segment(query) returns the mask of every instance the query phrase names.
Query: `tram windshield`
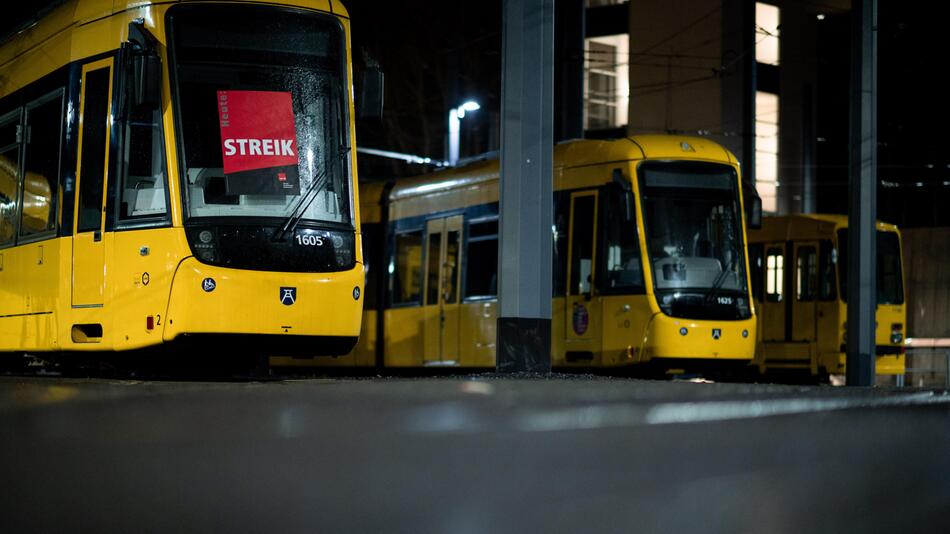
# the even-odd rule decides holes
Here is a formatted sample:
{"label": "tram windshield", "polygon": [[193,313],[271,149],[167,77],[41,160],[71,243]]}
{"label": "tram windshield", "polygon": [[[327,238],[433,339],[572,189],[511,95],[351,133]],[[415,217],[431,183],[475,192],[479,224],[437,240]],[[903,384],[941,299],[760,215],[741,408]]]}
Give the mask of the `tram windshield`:
{"label": "tram windshield", "polygon": [[[904,303],[903,281],[900,244],[897,233],[877,230],[876,255],[877,304],[899,305]],[[841,300],[847,303],[848,289],[848,229],[840,229],[838,233],[838,248],[837,263],[839,274]]]}
{"label": "tram windshield", "polygon": [[665,314],[678,317],[701,319],[739,319],[751,316],[748,297],[737,174],[731,166],[701,162],[657,162],[643,162],[639,168],[645,234],[656,297]]}
{"label": "tram windshield", "polygon": [[184,190],[188,217],[269,217],[285,219],[296,215],[304,220],[352,225],[352,199],[349,182],[350,164],[342,27],[331,16],[263,6],[184,5],[170,9],[169,19],[173,78],[177,100],[182,157],[185,169]]}

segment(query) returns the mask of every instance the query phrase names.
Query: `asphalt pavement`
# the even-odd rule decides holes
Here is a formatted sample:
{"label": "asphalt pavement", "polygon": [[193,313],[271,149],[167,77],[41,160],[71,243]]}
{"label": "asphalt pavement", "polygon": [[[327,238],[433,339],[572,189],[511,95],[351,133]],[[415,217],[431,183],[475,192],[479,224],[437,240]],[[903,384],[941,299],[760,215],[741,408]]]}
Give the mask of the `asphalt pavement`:
{"label": "asphalt pavement", "polygon": [[666,382],[582,376],[512,379],[481,375],[474,377],[280,380],[264,382],[178,382],[4,377],[0,387],[0,532],[662,532],[882,532],[950,532],[950,396],[938,391]]}

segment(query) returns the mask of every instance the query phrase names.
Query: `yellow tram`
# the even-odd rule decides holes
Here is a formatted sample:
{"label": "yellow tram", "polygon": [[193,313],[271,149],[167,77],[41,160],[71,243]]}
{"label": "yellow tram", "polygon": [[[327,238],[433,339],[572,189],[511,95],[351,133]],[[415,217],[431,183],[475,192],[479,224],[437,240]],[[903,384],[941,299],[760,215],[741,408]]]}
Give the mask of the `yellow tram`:
{"label": "yellow tram", "polygon": [[[797,215],[764,218],[762,228],[749,232],[749,254],[759,327],[756,362],[761,372],[806,371],[815,376],[845,373],[847,312],[847,259],[848,219],[841,215]],[[896,226],[877,222],[877,248],[876,373],[884,375],[903,375],[905,367],[904,342],[906,318],[900,235]]]}
{"label": "yellow tram", "polygon": [[[756,323],[749,292],[742,190],[737,159],[720,145],[700,137],[638,136],[612,141],[571,141],[554,147],[554,182],[552,362],[557,367],[610,367],[651,364],[663,369],[683,369],[700,365],[747,365],[753,359]],[[354,352],[333,365],[494,367],[497,302],[499,160],[491,159],[386,185],[365,184],[361,192],[367,279],[367,299],[363,333]]]}
{"label": "yellow tram", "polygon": [[363,275],[358,208],[348,15],[338,2],[327,0],[269,0],[265,2],[167,2],[72,0],[60,5],[0,46],[0,352],[115,351],[207,341],[217,348],[235,347],[315,354],[345,354],[355,345],[361,323]]}

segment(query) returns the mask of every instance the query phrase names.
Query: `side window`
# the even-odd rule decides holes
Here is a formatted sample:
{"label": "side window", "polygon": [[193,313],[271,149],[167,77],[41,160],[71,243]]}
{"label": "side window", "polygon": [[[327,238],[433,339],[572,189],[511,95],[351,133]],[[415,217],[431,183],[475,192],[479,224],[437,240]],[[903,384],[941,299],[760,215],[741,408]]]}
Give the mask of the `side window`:
{"label": "side window", "polygon": [[440,287],[439,281],[442,261],[441,255],[442,237],[441,232],[428,233],[428,239],[427,260],[428,264],[427,275],[428,275],[426,305],[432,305],[438,304]]}
{"label": "side window", "polygon": [[751,244],[748,246],[750,273],[752,288],[753,298],[760,303],[763,299],[764,271],[764,246],[761,244]]}
{"label": "side window", "polygon": [[566,292],[567,261],[568,243],[568,224],[569,196],[562,192],[554,192],[554,212],[553,245],[553,266],[552,270],[553,278],[553,297],[563,297]]}
{"label": "side window", "polygon": [[837,255],[830,240],[825,240],[820,242],[819,247],[819,288],[818,299],[825,301],[832,301],[837,299],[835,273],[835,266],[837,259]]}
{"label": "side window", "polygon": [[469,224],[466,260],[467,262],[465,277],[465,298],[488,298],[497,296],[498,239],[498,221],[496,220],[474,222]]}
{"label": "side window", "polygon": [[766,257],[766,300],[770,302],[780,302],[783,300],[784,286],[784,252],[782,248],[769,248]]}
{"label": "side window", "polygon": [[817,293],[818,279],[817,256],[815,248],[811,246],[799,247],[797,254],[796,273],[796,298],[800,301],[814,301]]}
{"label": "side window", "polygon": [[133,109],[129,110],[128,121],[124,134],[122,169],[120,192],[119,220],[123,222],[135,222],[156,219],[164,222],[167,211],[166,200],[166,167],[161,120],[161,110],[157,108]]}
{"label": "side window", "polygon": [[396,234],[393,257],[390,266],[390,291],[393,305],[420,304],[422,296],[422,255],[423,239],[421,230]]}
{"label": "side window", "polygon": [[592,241],[594,229],[596,196],[591,195],[573,196],[571,252],[571,269],[569,289],[571,295],[580,295],[590,293],[593,279],[593,259],[594,245]]}
{"label": "side window", "polygon": [[381,231],[381,225],[376,223],[365,223],[361,225],[362,235],[363,254],[365,282],[364,283],[363,300],[364,310],[375,310],[377,303],[377,280],[379,267],[378,260],[381,256],[379,251],[380,241],[379,235]]}
{"label": "side window", "polygon": [[24,168],[20,236],[27,237],[54,231],[56,223],[56,201],[58,190],[63,120],[63,90],[58,90],[27,105],[25,121],[26,125],[25,133]]}
{"label": "side window", "polygon": [[605,278],[604,291],[610,293],[641,293],[645,291],[636,220],[625,220],[625,214],[624,199],[622,194],[615,194],[608,188],[608,193],[605,197],[606,211],[604,219],[605,227],[604,254]]}
{"label": "side window", "polygon": [[20,124],[20,109],[0,117],[0,246],[10,245],[14,243],[16,228],[16,218],[18,198],[19,150],[19,144],[17,132]]}
{"label": "side window", "polygon": [[77,232],[86,232],[99,230],[101,226],[103,199],[103,189],[108,135],[107,122],[109,111],[110,77],[110,67],[104,67],[84,73],[83,101],[82,105],[81,150],[79,173],[79,207]]}

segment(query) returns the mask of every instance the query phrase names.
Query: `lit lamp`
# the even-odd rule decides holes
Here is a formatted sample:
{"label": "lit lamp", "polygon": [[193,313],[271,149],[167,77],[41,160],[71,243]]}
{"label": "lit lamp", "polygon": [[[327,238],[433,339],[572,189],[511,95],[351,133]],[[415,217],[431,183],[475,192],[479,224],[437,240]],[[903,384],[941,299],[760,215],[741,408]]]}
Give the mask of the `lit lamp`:
{"label": "lit lamp", "polygon": [[459,106],[460,107],[450,109],[448,122],[449,128],[449,140],[448,155],[449,165],[455,166],[459,158],[459,148],[460,122],[467,112],[473,112],[480,109],[480,105],[477,102],[469,100]]}

